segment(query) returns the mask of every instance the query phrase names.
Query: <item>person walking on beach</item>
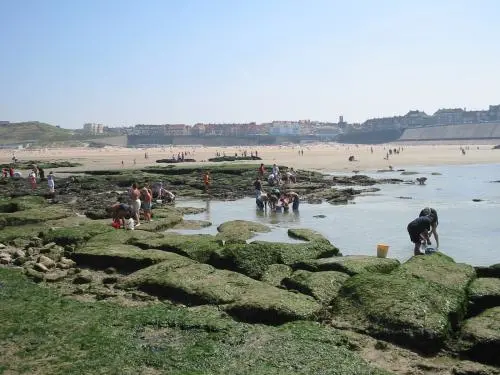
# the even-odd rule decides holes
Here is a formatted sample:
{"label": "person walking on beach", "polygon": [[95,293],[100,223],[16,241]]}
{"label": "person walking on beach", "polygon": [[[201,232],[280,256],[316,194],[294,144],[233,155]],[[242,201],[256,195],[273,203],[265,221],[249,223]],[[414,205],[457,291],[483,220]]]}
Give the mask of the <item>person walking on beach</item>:
{"label": "person walking on beach", "polygon": [[140,225],[140,212],[141,204],[140,195],[141,195],[140,191],[139,191],[136,183],[134,183],[131,190],[130,191],[131,204],[132,212],[134,218],[136,222],[136,227]]}
{"label": "person walking on beach", "polygon": [[420,255],[425,254],[420,251],[421,246],[429,241],[429,232],[432,222],[435,220],[431,213],[431,215],[418,217],[408,224],[407,229],[411,240],[414,244],[414,255]]}
{"label": "person walking on beach", "polygon": [[53,172],[51,171],[47,177],[47,180],[49,191],[52,194],[56,193],[55,192],[55,184]]}
{"label": "person walking on beach", "polygon": [[[431,216],[435,219],[434,220],[431,224],[430,236],[433,235],[436,242],[436,250],[440,249],[439,248],[439,237],[437,232],[438,220],[438,216],[437,211],[433,208],[425,207],[427,208],[422,209],[418,217]],[[427,245],[431,245],[430,237],[427,241]]]}

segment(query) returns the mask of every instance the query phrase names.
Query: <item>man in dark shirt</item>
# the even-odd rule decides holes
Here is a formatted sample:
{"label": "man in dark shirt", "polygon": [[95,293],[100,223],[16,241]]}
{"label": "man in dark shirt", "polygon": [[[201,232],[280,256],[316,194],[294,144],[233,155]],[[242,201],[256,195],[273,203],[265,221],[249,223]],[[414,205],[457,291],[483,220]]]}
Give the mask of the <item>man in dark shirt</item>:
{"label": "man in dark shirt", "polygon": [[438,220],[438,216],[437,211],[433,208],[425,207],[427,208],[422,209],[419,215],[419,217],[433,215],[431,216],[435,219],[434,220],[431,224],[431,230],[429,236],[429,240],[427,241],[427,245],[431,245],[430,236],[433,235],[436,241],[436,250],[440,249],[439,248],[439,237],[437,232]]}
{"label": "man in dark shirt", "polygon": [[427,216],[422,216],[417,218],[408,224],[407,229],[410,236],[411,242],[415,243],[414,251],[414,255],[419,255],[423,254],[420,250],[422,243],[426,243],[429,239],[429,231],[434,220],[431,214]]}

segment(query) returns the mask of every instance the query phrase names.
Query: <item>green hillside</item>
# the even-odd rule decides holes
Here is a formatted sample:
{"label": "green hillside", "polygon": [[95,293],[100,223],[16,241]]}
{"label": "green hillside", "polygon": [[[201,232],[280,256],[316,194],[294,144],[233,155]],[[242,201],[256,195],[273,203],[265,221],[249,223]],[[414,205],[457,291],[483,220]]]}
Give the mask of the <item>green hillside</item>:
{"label": "green hillside", "polygon": [[0,124],[0,144],[5,144],[29,141],[36,141],[36,143],[45,143],[57,141],[61,141],[73,139],[73,130],[63,129],[49,124],[37,122],[19,122],[21,123]]}

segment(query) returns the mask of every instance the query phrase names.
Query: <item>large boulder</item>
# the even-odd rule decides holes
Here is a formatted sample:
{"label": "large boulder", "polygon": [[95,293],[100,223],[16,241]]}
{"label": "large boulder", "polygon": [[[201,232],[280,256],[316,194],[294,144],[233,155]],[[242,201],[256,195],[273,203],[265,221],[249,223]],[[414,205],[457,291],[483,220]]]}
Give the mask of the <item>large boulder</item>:
{"label": "large boulder", "polygon": [[220,305],[225,311],[241,320],[274,324],[300,319],[312,319],[315,313],[320,309],[319,305],[310,297],[282,290],[232,271],[219,270],[207,264],[201,264],[187,258],[172,254],[176,256],[174,261],[169,260],[138,271],[128,276],[121,282],[120,287],[136,287],[147,292],[190,305],[198,305],[207,304]]}
{"label": "large boulder", "polygon": [[473,267],[455,263],[452,259],[441,254],[414,257],[400,267],[388,274],[382,274],[363,272],[348,279],[341,289],[335,303],[333,325],[347,327],[406,346],[430,353],[439,351],[444,343],[458,326],[465,314],[467,300],[466,289],[469,282],[476,276]]}
{"label": "large boulder", "polygon": [[472,282],[469,288],[469,313],[473,315],[492,307],[500,306],[500,279],[496,278],[478,278]]}
{"label": "large boulder", "polygon": [[312,272],[303,270],[299,270],[294,272],[291,276],[285,278],[282,283],[286,288],[296,290],[304,294],[310,295],[323,304],[329,304],[337,295],[344,282],[350,277],[347,274],[335,271]]}
{"label": "large boulder", "polygon": [[245,243],[246,241],[254,236],[256,232],[269,232],[270,228],[265,225],[258,223],[249,221],[241,220],[232,220],[234,221],[229,221],[222,224],[217,227],[218,232],[217,237],[222,240],[229,243]]}
{"label": "large boulder", "polygon": [[123,244],[111,244],[113,245],[99,246],[87,245],[81,248],[76,249],[70,256],[77,264],[97,269],[105,269],[109,267],[113,267],[119,270],[126,271],[135,271],[139,269],[144,268],[163,261],[169,260],[174,254],[158,250],[143,250],[135,246]]}
{"label": "large boulder", "polygon": [[466,321],[463,326],[460,339],[461,351],[462,355],[477,361],[497,366],[500,366],[500,307],[495,307],[485,311],[479,315]]}
{"label": "large boulder", "polygon": [[326,258],[315,259],[299,262],[292,265],[293,269],[302,269],[312,271],[334,271],[343,272],[349,275],[355,275],[364,272],[389,273],[400,265],[399,261],[395,259],[384,258],[380,258],[372,256],[353,255],[351,256],[338,256]]}

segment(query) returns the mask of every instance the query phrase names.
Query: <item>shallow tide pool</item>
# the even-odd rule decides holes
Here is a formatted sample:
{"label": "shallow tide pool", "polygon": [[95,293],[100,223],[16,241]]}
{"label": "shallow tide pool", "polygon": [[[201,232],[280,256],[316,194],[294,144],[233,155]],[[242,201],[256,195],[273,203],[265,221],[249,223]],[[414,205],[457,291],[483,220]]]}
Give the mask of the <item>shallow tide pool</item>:
{"label": "shallow tide pool", "polygon": [[[299,213],[271,213],[256,210],[255,199],[247,198],[235,201],[179,201],[176,205],[206,207],[207,211],[200,214],[186,216],[186,219],[208,220],[212,222],[212,226],[202,230],[190,231],[185,229],[182,233],[216,233],[217,226],[223,222],[236,219],[257,221],[272,227],[272,232],[259,235],[253,238],[274,241],[293,241],[285,234],[288,228],[298,227],[314,229],[326,237],[346,255],[359,254],[367,255],[376,254],[376,244],[383,243],[390,245],[389,256],[404,261],[412,255],[413,245],[410,241],[406,228],[407,224],[417,216],[423,207],[429,206],[438,210],[439,220],[438,233],[440,237],[440,250],[454,258],[458,262],[464,262],[475,265],[488,265],[500,262],[500,183],[490,182],[500,179],[500,165],[480,165],[406,168],[407,171],[417,171],[419,175],[403,176],[401,172],[363,173],[376,178],[400,178],[406,180],[413,180],[417,177],[424,176],[428,178],[426,186],[402,184],[375,185],[381,189],[379,192],[356,197],[352,203],[346,205],[316,204],[301,203]],[[474,198],[482,199],[482,202],[472,202]],[[314,218],[318,215],[325,215],[325,218]],[[442,175],[431,175],[433,171]],[[399,197],[411,197],[411,199],[403,199]]]}

